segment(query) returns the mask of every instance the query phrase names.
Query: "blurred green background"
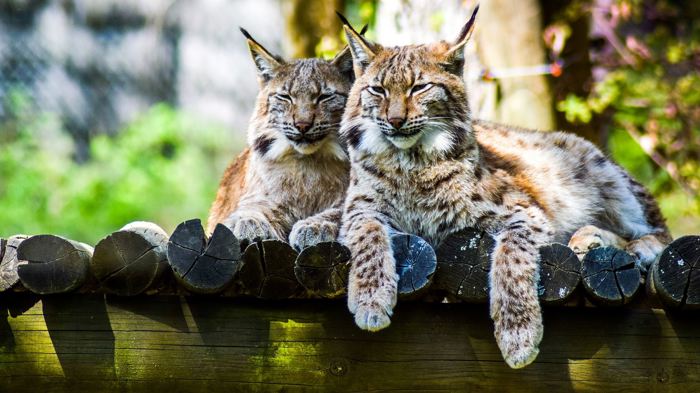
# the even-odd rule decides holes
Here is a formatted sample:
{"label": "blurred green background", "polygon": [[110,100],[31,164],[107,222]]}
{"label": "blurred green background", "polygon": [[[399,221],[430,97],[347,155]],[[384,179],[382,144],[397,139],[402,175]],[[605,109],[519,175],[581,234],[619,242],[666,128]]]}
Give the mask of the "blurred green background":
{"label": "blurred green background", "polygon": [[[546,128],[571,130],[595,142],[655,194],[675,236],[700,232],[700,21],[700,6],[695,2],[626,0],[549,2],[492,0],[483,1],[467,67],[469,89],[477,91],[470,102],[479,116],[520,125],[539,127],[525,116],[540,104]],[[98,120],[76,123],[60,108],[40,104],[32,77],[16,71],[25,66],[0,50],[0,238],[15,234],[55,233],[92,244],[132,220],[150,220],[170,231],[181,221],[195,217],[205,219],[225,165],[245,146],[245,123],[255,95],[254,72],[239,33],[230,33],[230,21],[224,21],[236,55],[219,79],[201,88],[201,100],[186,86],[188,66],[187,39],[194,30],[182,16],[155,27],[167,32],[173,64],[168,63],[162,93],[152,94],[128,117],[106,124],[100,108],[92,109],[90,96],[81,104]],[[355,25],[370,24],[369,38],[383,42],[399,40],[450,38],[461,26],[475,1],[414,2],[270,0],[257,3],[275,12],[276,23],[254,20],[246,12],[249,2],[239,2],[242,20],[253,34],[269,27],[283,40],[263,42],[288,57],[332,56],[343,44],[340,26],[333,12],[342,8]],[[107,48],[125,42],[119,34],[133,34],[136,29],[151,29],[151,20],[109,16],[116,11],[136,16],[140,10],[86,10],[83,28]],[[47,7],[55,6],[54,12],[73,13],[60,2],[8,2],[0,8],[0,37],[17,44],[12,34],[33,34]],[[115,74],[114,67],[81,66],[75,59],[40,58],[40,65],[55,62],[85,91]],[[504,59],[498,53],[518,53],[484,31],[495,25],[511,37],[522,35],[540,51]],[[499,79],[498,72],[534,64],[562,64],[562,75],[545,74]],[[226,83],[226,73],[237,74],[232,88],[208,102],[207,94]],[[524,90],[538,96],[529,107],[510,99]],[[179,12],[191,16],[213,7],[205,1],[194,1],[195,6]],[[115,78],[111,86],[145,86],[136,79]],[[216,73],[215,64],[199,60],[204,74]],[[232,120],[224,116],[230,109],[244,114]],[[15,45],[16,57],[31,53]],[[217,116],[206,111],[223,102]],[[522,15],[529,15],[529,24],[517,22]],[[507,107],[515,102],[514,114],[507,115]],[[128,59],[124,73],[129,74],[133,67]],[[226,51],[215,44],[211,53]],[[102,96],[110,99],[115,87]],[[198,33],[202,41],[210,33]]]}

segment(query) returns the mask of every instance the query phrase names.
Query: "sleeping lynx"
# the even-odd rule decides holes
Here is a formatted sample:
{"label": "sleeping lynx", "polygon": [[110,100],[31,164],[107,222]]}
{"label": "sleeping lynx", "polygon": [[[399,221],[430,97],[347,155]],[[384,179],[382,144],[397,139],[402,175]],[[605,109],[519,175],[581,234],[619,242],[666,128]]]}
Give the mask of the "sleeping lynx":
{"label": "sleeping lynx", "polygon": [[397,294],[397,275],[388,233],[390,227],[422,236],[435,247],[448,236],[468,226],[480,228],[493,235],[496,241],[490,273],[490,310],[495,326],[495,337],[507,364],[517,369],[531,363],[537,355],[543,329],[536,287],[538,276],[538,247],[554,241],[565,242],[571,238],[570,246],[580,253],[594,247],[616,244],[637,255],[641,267],[647,266],[671,239],[658,207],[645,189],[591,144],[573,135],[559,132],[537,132],[471,119],[463,78],[464,47],[472,31],[476,10],[456,41],[388,48],[367,42],[347,24],[345,29],[353,57],[356,80],[350,92],[340,132],[348,142],[351,165],[350,183],[344,208],[341,237],[352,253],[348,304],[358,326],[373,331],[388,327]]}
{"label": "sleeping lynx", "polygon": [[334,240],[337,236],[343,198],[348,180],[349,164],[346,152],[338,140],[338,130],[347,95],[352,81],[352,58],[346,48],[331,61],[319,59],[301,59],[287,63],[269,52],[242,30],[248,41],[249,48],[257,69],[260,89],[248,131],[248,148],[226,168],[208,222],[208,232],[212,232],[217,223],[225,223],[240,240],[271,239],[289,240],[295,248],[301,249],[321,241]]}

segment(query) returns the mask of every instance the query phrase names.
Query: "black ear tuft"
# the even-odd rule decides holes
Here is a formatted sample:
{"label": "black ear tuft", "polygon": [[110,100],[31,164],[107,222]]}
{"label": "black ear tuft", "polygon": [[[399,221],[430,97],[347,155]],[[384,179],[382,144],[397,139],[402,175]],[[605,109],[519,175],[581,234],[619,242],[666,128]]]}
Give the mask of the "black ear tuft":
{"label": "black ear tuft", "polygon": [[239,28],[241,32],[248,40],[255,41],[249,33],[244,28],[240,27]]}
{"label": "black ear tuft", "polygon": [[244,29],[240,27],[240,30],[247,40],[248,45],[251,56],[257,68],[259,79],[262,85],[274,77],[277,67],[284,63],[282,59],[272,54],[260,44]]}
{"label": "black ear tuft", "polygon": [[336,14],[344,25],[346,25],[350,26],[350,24],[345,16],[338,11],[336,11]]}
{"label": "black ear tuft", "polygon": [[461,43],[466,40],[468,40],[471,33],[473,31],[475,19],[479,9],[479,4],[477,4],[473,11],[471,16],[467,23],[463,27],[453,45],[457,45]]}

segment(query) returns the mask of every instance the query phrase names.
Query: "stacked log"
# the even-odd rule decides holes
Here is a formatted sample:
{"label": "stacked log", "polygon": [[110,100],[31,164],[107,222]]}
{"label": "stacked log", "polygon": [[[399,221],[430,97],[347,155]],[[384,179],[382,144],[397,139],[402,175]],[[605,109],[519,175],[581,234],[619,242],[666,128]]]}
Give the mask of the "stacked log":
{"label": "stacked log", "polygon": [[73,291],[81,287],[87,280],[89,273],[89,263],[93,253],[93,248],[83,243],[52,235],[39,235],[30,237],[22,242],[17,249],[17,259],[27,262],[18,266],[18,275],[24,287],[35,293],[43,295],[65,293]]}
{"label": "stacked log", "polygon": [[108,293],[123,296],[131,296],[140,294],[155,285],[167,268],[167,249],[168,237],[166,232],[155,224],[147,222],[135,222],[127,225],[99,241],[95,248],[93,257],[90,264],[93,273],[99,283],[102,290]]}
{"label": "stacked log", "polygon": [[23,240],[29,237],[25,235],[17,235],[9,237],[8,239],[0,239],[0,293],[8,290],[15,286],[19,281],[18,268],[19,260],[17,257],[17,249]]}
{"label": "stacked log", "polygon": [[[134,222],[100,240],[94,249],[88,245],[55,235],[17,236],[0,240],[0,292],[26,290],[42,295],[72,292],[100,292],[123,296],[132,296],[144,293],[246,296],[268,299],[280,299],[306,297],[333,298],[345,295],[350,261],[350,251],[338,241],[321,243],[297,252],[288,243],[278,240],[256,241],[242,248],[241,243],[226,226],[218,225],[210,237],[206,236],[199,219],[180,223],[171,236],[154,223]],[[585,296],[595,306],[621,306],[634,302],[646,278],[649,297],[670,309],[700,309],[700,236],[687,236],[674,241],[653,264],[647,278],[638,267],[635,257],[622,250],[608,247],[591,250],[581,262],[566,245],[550,244],[540,248],[539,295],[542,303],[552,305],[577,305]],[[412,234],[391,232],[391,241],[399,277],[398,290],[401,299],[423,297],[441,300],[481,303],[488,301],[490,262],[495,243],[490,234],[468,227],[450,236],[435,250],[424,240]]]}
{"label": "stacked log", "polygon": [[211,238],[207,239],[203,228],[199,219],[182,222],[174,231],[168,242],[168,260],[178,282],[191,292],[202,294],[211,294],[220,292],[229,285],[240,268],[241,262],[241,255],[239,241],[228,228],[220,224],[216,226]]}

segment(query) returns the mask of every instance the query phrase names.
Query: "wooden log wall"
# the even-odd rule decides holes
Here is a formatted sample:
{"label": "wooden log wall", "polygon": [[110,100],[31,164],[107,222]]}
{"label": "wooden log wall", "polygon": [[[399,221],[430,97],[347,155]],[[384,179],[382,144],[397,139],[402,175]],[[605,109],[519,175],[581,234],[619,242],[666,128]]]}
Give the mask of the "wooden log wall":
{"label": "wooden log wall", "polygon": [[686,236],[673,242],[653,265],[647,278],[634,264],[634,258],[619,250],[607,248],[592,250],[581,262],[569,248],[554,243],[541,249],[540,299],[545,306],[545,336],[537,362],[523,370],[508,370],[495,344],[487,308],[489,256],[494,244],[490,236],[471,228],[455,234],[435,251],[416,235],[392,233],[402,298],[389,329],[373,334],[358,330],[342,300],[319,300],[343,296],[350,252],[338,242],[325,243],[298,252],[282,241],[258,241],[241,250],[231,231],[220,225],[208,239],[198,219],[182,223],[170,237],[153,223],[133,223],[104,238],[94,247],[52,235],[16,236],[0,243],[0,391],[161,391],[316,391],[374,390],[541,391],[544,387],[558,391],[700,391],[700,319],[691,310],[700,306],[700,236]]}

